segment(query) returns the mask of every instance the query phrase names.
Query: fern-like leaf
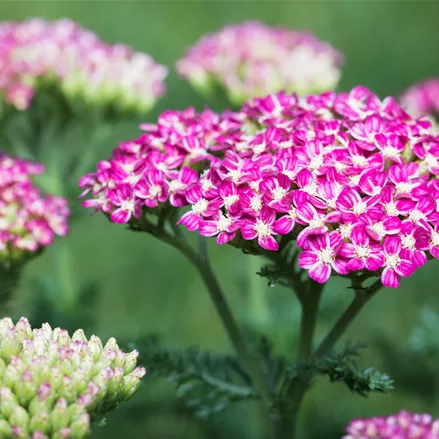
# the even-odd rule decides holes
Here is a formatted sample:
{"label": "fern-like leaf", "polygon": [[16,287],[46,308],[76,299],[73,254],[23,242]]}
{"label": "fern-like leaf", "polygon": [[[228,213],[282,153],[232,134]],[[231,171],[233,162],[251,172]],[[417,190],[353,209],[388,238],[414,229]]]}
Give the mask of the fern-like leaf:
{"label": "fern-like leaf", "polygon": [[351,391],[366,397],[372,392],[377,392],[386,393],[393,388],[393,381],[387,374],[377,371],[373,368],[362,369],[357,361],[359,350],[365,347],[361,344],[355,345],[347,345],[345,349],[340,353],[320,358],[316,358],[312,359],[308,362],[297,365],[290,369],[290,379],[294,379],[304,372],[310,372],[316,375],[327,376],[331,382],[343,382]]}
{"label": "fern-like leaf", "polygon": [[139,350],[140,354],[138,362],[146,367],[150,378],[159,377],[166,378],[177,386],[177,396],[183,399],[188,407],[194,411],[197,416],[205,418],[228,407],[232,402],[259,398],[259,392],[253,387],[250,377],[241,367],[236,359],[232,357],[215,355],[192,348],[184,350],[168,350],[160,347],[156,339],[150,339],[134,347]]}

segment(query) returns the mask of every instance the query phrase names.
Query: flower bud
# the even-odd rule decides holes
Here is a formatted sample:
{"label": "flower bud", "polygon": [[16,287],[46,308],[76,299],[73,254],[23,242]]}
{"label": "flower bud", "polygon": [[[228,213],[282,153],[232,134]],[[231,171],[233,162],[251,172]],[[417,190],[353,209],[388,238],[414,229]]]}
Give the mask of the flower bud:
{"label": "flower bud", "polygon": [[76,419],[71,423],[71,428],[72,436],[75,437],[84,437],[89,433],[90,418],[88,414],[84,413]]}
{"label": "flower bud", "polygon": [[137,390],[140,385],[140,381],[146,373],[146,370],[142,367],[136,367],[130,375],[124,376],[123,381],[123,391],[124,399],[126,400],[132,397],[132,396]]}
{"label": "flower bud", "polygon": [[5,420],[4,419],[0,419],[0,437],[4,438],[8,438],[12,436],[12,428],[9,423]]}
{"label": "flower bud", "polygon": [[41,412],[30,418],[29,427],[30,431],[42,433],[48,433],[50,429],[50,418],[48,412]]}
{"label": "flower bud", "polygon": [[136,365],[139,354],[137,350],[133,350],[133,351],[125,355],[125,360],[123,366],[123,370],[124,374],[128,374],[133,371]]}
{"label": "flower bud", "polygon": [[29,415],[26,410],[22,407],[18,405],[17,405],[12,409],[11,413],[11,417],[10,415],[9,421],[13,426],[17,426],[23,428],[23,430],[27,430],[28,425],[29,421]]}

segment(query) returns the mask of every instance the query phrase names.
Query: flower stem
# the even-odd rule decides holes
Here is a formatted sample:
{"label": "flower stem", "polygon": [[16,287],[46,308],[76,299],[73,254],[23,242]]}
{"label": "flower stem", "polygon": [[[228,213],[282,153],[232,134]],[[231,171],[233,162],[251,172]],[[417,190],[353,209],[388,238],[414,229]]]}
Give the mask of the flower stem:
{"label": "flower stem", "polygon": [[[352,281],[352,286],[355,292],[355,297],[352,302],[336,322],[314,353],[312,347],[318,310],[318,306],[322,291],[322,286],[313,282],[309,286],[308,290],[302,302],[302,315],[298,351],[298,362],[309,360],[313,356],[321,356],[330,352],[338,341],[344,334],[349,326],[365,305],[382,286],[380,279],[368,288],[362,288],[359,278]],[[290,412],[281,420],[280,433],[279,439],[294,439],[297,434],[297,420],[300,408],[307,389],[312,378],[312,373],[306,373],[292,381],[290,386],[287,390],[287,396],[290,400]]]}
{"label": "flower stem", "polygon": [[270,404],[271,396],[267,385],[260,372],[256,357],[250,352],[233,315],[229,305],[216,278],[209,260],[206,243],[206,239],[200,236],[199,247],[199,252],[196,252],[181,235],[171,235],[162,229],[148,230],[164,242],[179,250],[184,255],[185,255],[198,271],[206,287],[219,317],[238,358],[241,363],[249,372],[259,393],[266,404]]}
{"label": "flower stem", "polygon": [[381,282],[379,279],[372,287],[365,291],[363,291],[354,287],[355,292],[355,296],[352,302],[339,318],[319,346],[315,353],[316,356],[324,355],[331,351],[337,342],[343,335],[349,326],[366,304],[382,286]]}
{"label": "flower stem", "polygon": [[[297,350],[297,363],[305,362],[311,358],[313,351],[313,345],[316,329],[319,305],[323,290],[323,285],[317,283],[310,279],[307,283],[303,283],[296,285],[295,289],[301,288],[301,291],[295,291],[302,299],[300,303],[302,308],[300,327]],[[311,377],[308,373],[288,382],[284,389],[282,389],[282,393],[288,402],[288,411],[285,413],[281,413],[278,419],[278,428],[277,437],[280,439],[294,439],[297,435],[297,424],[299,412],[303,398],[310,382]]]}
{"label": "flower stem", "polygon": [[21,265],[15,266],[12,265],[9,269],[3,266],[0,266],[0,317],[6,317],[8,311],[8,307],[11,297],[18,285],[20,279],[21,273]]}
{"label": "flower stem", "polygon": [[308,360],[312,354],[313,348],[313,344],[317,321],[318,311],[320,300],[323,290],[323,286],[314,281],[310,280],[308,284],[308,290],[302,305],[302,313],[300,330],[299,334],[298,353],[297,358],[299,362]]}
{"label": "flower stem", "polygon": [[56,249],[55,258],[55,263],[58,279],[58,283],[60,290],[59,292],[61,297],[63,311],[73,311],[77,297],[76,284],[73,274],[75,270],[74,263],[69,242],[66,238],[58,240]]}
{"label": "flower stem", "polygon": [[264,284],[261,278],[255,274],[261,269],[262,262],[258,256],[252,256],[247,258],[248,260],[248,284],[249,286],[248,291],[250,316],[251,322],[256,324],[259,327],[265,327],[269,320],[269,308],[267,305]]}

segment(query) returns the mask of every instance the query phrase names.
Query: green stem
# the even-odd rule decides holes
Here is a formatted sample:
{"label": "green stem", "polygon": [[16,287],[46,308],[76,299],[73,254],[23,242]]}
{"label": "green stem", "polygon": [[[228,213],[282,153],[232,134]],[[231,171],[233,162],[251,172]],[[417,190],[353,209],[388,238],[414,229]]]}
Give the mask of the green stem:
{"label": "green stem", "polygon": [[319,346],[315,353],[316,356],[321,356],[326,354],[331,351],[340,338],[343,336],[349,326],[366,304],[382,286],[380,279],[369,289],[365,291],[361,291],[360,289],[355,289],[355,296],[352,302],[339,318]]}
{"label": "green stem", "polygon": [[250,352],[239,329],[231,310],[212,269],[208,256],[205,238],[200,237],[200,251],[196,252],[189,246],[185,240],[178,236],[173,236],[167,233],[163,230],[156,229],[152,233],[164,242],[175,248],[188,258],[188,259],[198,271],[208,291],[217,313],[227,333],[229,339],[242,365],[250,372],[256,388],[267,405],[270,405],[271,395],[258,367],[257,360]]}
{"label": "green stem", "polygon": [[247,257],[248,261],[248,282],[249,286],[248,291],[249,300],[250,318],[258,327],[265,327],[269,320],[269,309],[266,302],[266,298],[264,284],[261,279],[261,278],[255,274],[260,270],[262,263],[259,257],[255,256]]}
{"label": "green stem", "polygon": [[75,304],[76,298],[76,285],[73,273],[74,269],[70,246],[68,241],[65,238],[58,241],[55,254],[55,263],[58,280],[58,284],[60,288],[60,293],[62,300],[63,310],[72,310]]}
{"label": "green stem", "polygon": [[19,282],[21,274],[21,265],[13,266],[13,265],[9,268],[0,265],[0,314],[3,318],[7,315],[9,302]]}
{"label": "green stem", "polygon": [[[355,297],[352,302],[336,322],[314,353],[312,347],[318,310],[318,305],[322,290],[322,287],[312,282],[307,293],[302,302],[302,316],[298,350],[298,362],[308,360],[313,356],[321,356],[326,354],[332,350],[335,345],[344,334],[349,326],[365,305],[382,286],[380,280],[376,281],[371,287],[365,289],[361,287],[362,278],[352,279],[352,284],[355,291]],[[279,439],[294,439],[297,434],[297,420],[300,408],[307,389],[312,378],[312,373],[306,373],[292,381],[286,395],[289,400],[289,406],[290,410],[281,421],[280,434]]]}
{"label": "green stem", "polygon": [[298,351],[297,360],[300,362],[308,360],[312,354],[314,337],[316,328],[319,305],[323,289],[322,285],[310,280],[308,286],[308,290],[302,305],[302,313],[300,330],[299,335]]}
{"label": "green stem", "polygon": [[[306,285],[306,290],[302,289],[299,294],[302,298],[301,303],[302,309],[300,327],[298,342],[297,363],[305,362],[311,358],[313,351],[313,346],[317,323],[318,311],[323,289],[323,285],[317,283],[310,279],[306,284],[302,284],[302,287]],[[278,435],[279,439],[292,439],[296,437],[297,431],[298,416],[302,401],[309,384],[311,378],[310,374],[305,374],[289,382],[281,392],[288,402],[287,412],[282,414],[279,418]]]}

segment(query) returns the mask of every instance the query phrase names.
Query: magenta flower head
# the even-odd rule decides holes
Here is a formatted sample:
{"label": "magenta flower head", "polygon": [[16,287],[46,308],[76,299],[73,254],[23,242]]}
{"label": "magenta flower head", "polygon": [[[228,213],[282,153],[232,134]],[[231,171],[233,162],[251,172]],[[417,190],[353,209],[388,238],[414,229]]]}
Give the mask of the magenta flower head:
{"label": "magenta flower head", "polygon": [[337,85],[340,75],[341,55],[329,44],[319,41],[313,34],[281,28],[273,28],[258,22],[245,22],[241,24],[227,26],[216,33],[204,36],[193,46],[189,48],[185,56],[177,62],[177,70],[181,76],[189,81],[197,89],[203,92],[209,92],[216,84],[223,88],[232,103],[241,104],[248,99],[283,90],[301,95],[331,90]]}
{"label": "magenta flower head", "polygon": [[439,119],[439,78],[430,79],[420,83],[414,84],[403,93],[400,99],[401,103],[409,112],[415,116],[429,115],[436,119]]}
{"label": "magenta flower head", "polygon": [[119,44],[111,45],[103,42],[93,33],[66,19],[50,22],[36,18],[21,22],[5,22],[0,24],[0,99],[19,110],[26,110],[39,90],[49,86],[55,86],[57,92],[61,92],[68,102],[73,104],[78,101],[101,107],[109,107],[115,111],[128,111],[141,112],[149,109],[164,92],[164,79],[167,73],[166,68],[155,63],[149,55],[133,51],[130,47]]}
{"label": "magenta flower head", "polygon": [[65,236],[68,231],[67,219],[70,213],[67,202],[64,198],[50,196],[43,196],[32,180],[33,175],[42,173],[44,169],[43,165],[8,156],[0,153],[0,261],[9,264],[22,261],[53,242],[55,235]]}
{"label": "magenta flower head", "polygon": [[252,100],[236,113],[228,112],[218,115],[207,110],[199,114],[190,109],[180,112],[166,112],[159,117],[158,124],[145,126],[148,131],[136,140],[120,144],[109,161],[99,162],[97,172],[82,177],[80,185],[93,196],[83,204],[104,211],[112,221],[122,223],[142,221],[149,212],[164,216],[189,203],[190,208],[177,223],[208,237],[215,237],[218,244],[228,243],[249,253],[267,254],[281,250],[294,241],[302,251],[297,262],[317,282],[326,283],[332,275],[379,275],[385,286],[397,288],[401,277],[409,276],[430,258],[439,258],[439,184],[439,138],[431,133],[431,122],[412,118],[391,97],[381,100],[365,87],[358,86],[348,93],[329,92],[300,98],[283,92]]}
{"label": "magenta flower head", "polygon": [[414,414],[403,411],[398,414],[386,417],[376,417],[368,419],[359,419],[352,421],[346,430],[347,434],[341,439],[435,439],[439,439],[439,420],[433,420],[430,414]]}

